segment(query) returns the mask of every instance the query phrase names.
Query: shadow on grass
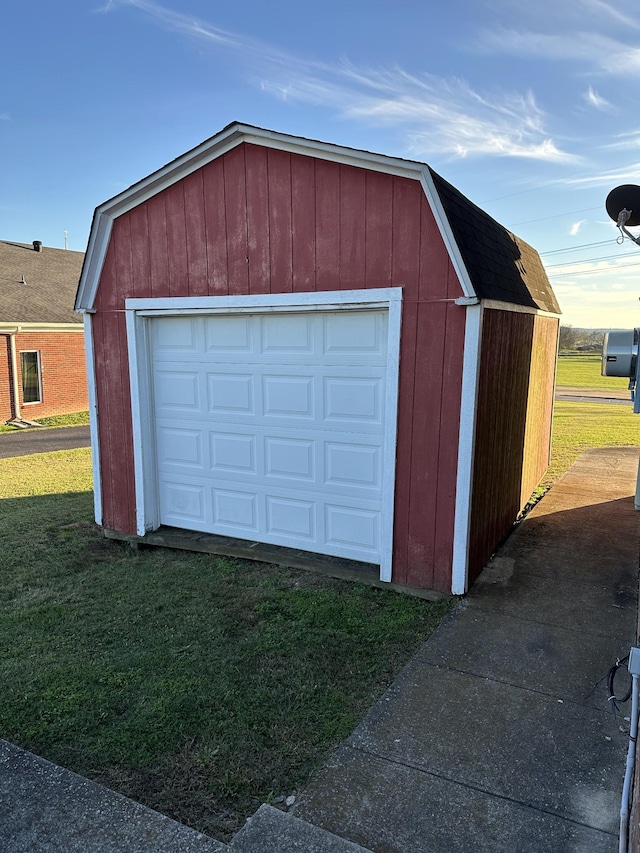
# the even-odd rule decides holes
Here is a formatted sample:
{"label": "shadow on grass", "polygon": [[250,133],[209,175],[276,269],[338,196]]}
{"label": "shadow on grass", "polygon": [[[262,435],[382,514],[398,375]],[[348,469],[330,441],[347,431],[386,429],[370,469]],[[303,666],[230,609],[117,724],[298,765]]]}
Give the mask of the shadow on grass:
{"label": "shadow on grass", "polygon": [[347,735],[448,612],[450,601],[431,602],[282,567],[166,549],[136,551],[121,543],[105,539],[92,521],[92,496],[89,492],[2,500],[0,536],[5,544],[0,561],[0,673],[5,689],[0,700],[0,727],[4,738],[115,789],[215,837],[229,838],[260,803],[293,793]]}

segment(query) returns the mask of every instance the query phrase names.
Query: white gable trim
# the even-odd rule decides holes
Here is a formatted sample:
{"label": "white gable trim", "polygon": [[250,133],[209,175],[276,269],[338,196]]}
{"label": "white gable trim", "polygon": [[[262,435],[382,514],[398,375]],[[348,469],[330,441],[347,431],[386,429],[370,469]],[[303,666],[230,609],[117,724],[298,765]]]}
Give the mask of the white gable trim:
{"label": "white gable trim", "polygon": [[[371,170],[420,181],[425,188],[425,165],[421,163],[274,132],[234,122],[215,136],[168,164],[96,208],[83,269],[79,284],[75,307],[78,312],[92,310],[109,241],[113,220],[148,200],[190,174],[223,155],[242,143],[251,143],[296,154],[315,157],[337,163]],[[432,207],[437,194],[431,182],[432,192],[427,197]],[[438,215],[434,209],[442,233],[440,222],[444,214],[440,205]],[[445,240],[449,252],[456,243]],[[446,233],[452,236],[450,227]],[[462,268],[460,260],[456,267]]]}
{"label": "white gable trim", "polygon": [[430,172],[427,167],[423,167],[421,177],[421,183],[426,197],[429,203],[442,238],[444,242],[466,298],[477,298],[472,282],[455,239],[439,195]]}

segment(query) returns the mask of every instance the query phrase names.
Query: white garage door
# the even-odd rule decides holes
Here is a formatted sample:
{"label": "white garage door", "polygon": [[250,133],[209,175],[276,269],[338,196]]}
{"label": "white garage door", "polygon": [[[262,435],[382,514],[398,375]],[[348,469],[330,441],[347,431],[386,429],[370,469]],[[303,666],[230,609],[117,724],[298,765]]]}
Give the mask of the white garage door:
{"label": "white garage door", "polygon": [[381,521],[388,311],[371,309],[310,312],[157,317],[151,321],[153,389],[160,523],[371,562],[381,563],[382,529]]}

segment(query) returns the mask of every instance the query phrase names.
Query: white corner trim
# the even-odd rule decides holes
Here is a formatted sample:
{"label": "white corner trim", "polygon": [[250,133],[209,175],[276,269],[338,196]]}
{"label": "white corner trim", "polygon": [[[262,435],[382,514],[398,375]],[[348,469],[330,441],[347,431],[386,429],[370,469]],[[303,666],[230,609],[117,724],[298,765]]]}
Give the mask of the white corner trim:
{"label": "white corner trim", "polygon": [[388,325],[385,418],[385,436],[383,448],[382,505],[381,511],[382,519],[382,556],[380,568],[380,580],[384,582],[392,582],[393,537],[395,502],[395,478],[397,447],[397,431],[402,307],[401,301],[402,288],[395,288],[400,292],[388,300]]}
{"label": "white corner trim", "polygon": [[451,592],[455,595],[462,595],[468,590],[468,555],[472,500],[475,427],[481,348],[481,335],[483,310],[481,304],[466,307],[465,334],[464,347],[457,471]]}
{"label": "white corner trim", "polygon": [[430,206],[446,248],[466,298],[477,298],[476,294],[443,206],[428,167],[424,166],[422,170],[421,181],[422,187]]}
{"label": "white corner trim", "polygon": [[93,486],[94,496],[94,516],[96,524],[101,526],[103,521],[100,455],[98,428],[98,417],[94,352],[92,322],[92,316],[86,313],[83,318],[85,341],[86,367],[88,386],[88,394],[92,459]]}
{"label": "white corner trim", "polygon": [[388,313],[387,357],[381,517],[381,548],[380,579],[389,583],[392,579],[393,531],[395,499],[395,479],[402,301],[402,286],[367,290],[333,291],[277,294],[247,295],[226,297],[131,298],[126,300],[126,319],[133,435],[136,515],[136,529],[139,536],[159,526],[155,457],[155,438],[152,413],[152,401],[149,327],[152,317],[238,312],[265,313],[272,311],[386,309]]}

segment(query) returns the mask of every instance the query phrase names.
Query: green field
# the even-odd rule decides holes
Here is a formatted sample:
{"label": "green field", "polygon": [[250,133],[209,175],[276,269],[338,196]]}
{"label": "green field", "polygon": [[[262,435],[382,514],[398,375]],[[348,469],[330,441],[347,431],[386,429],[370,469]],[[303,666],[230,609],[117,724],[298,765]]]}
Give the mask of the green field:
{"label": "green field", "polygon": [[590,354],[571,352],[562,352],[558,355],[556,385],[566,387],[598,389],[603,390],[610,389],[615,390],[628,389],[628,379],[617,377],[602,377],[601,372],[601,358],[599,354]]}

